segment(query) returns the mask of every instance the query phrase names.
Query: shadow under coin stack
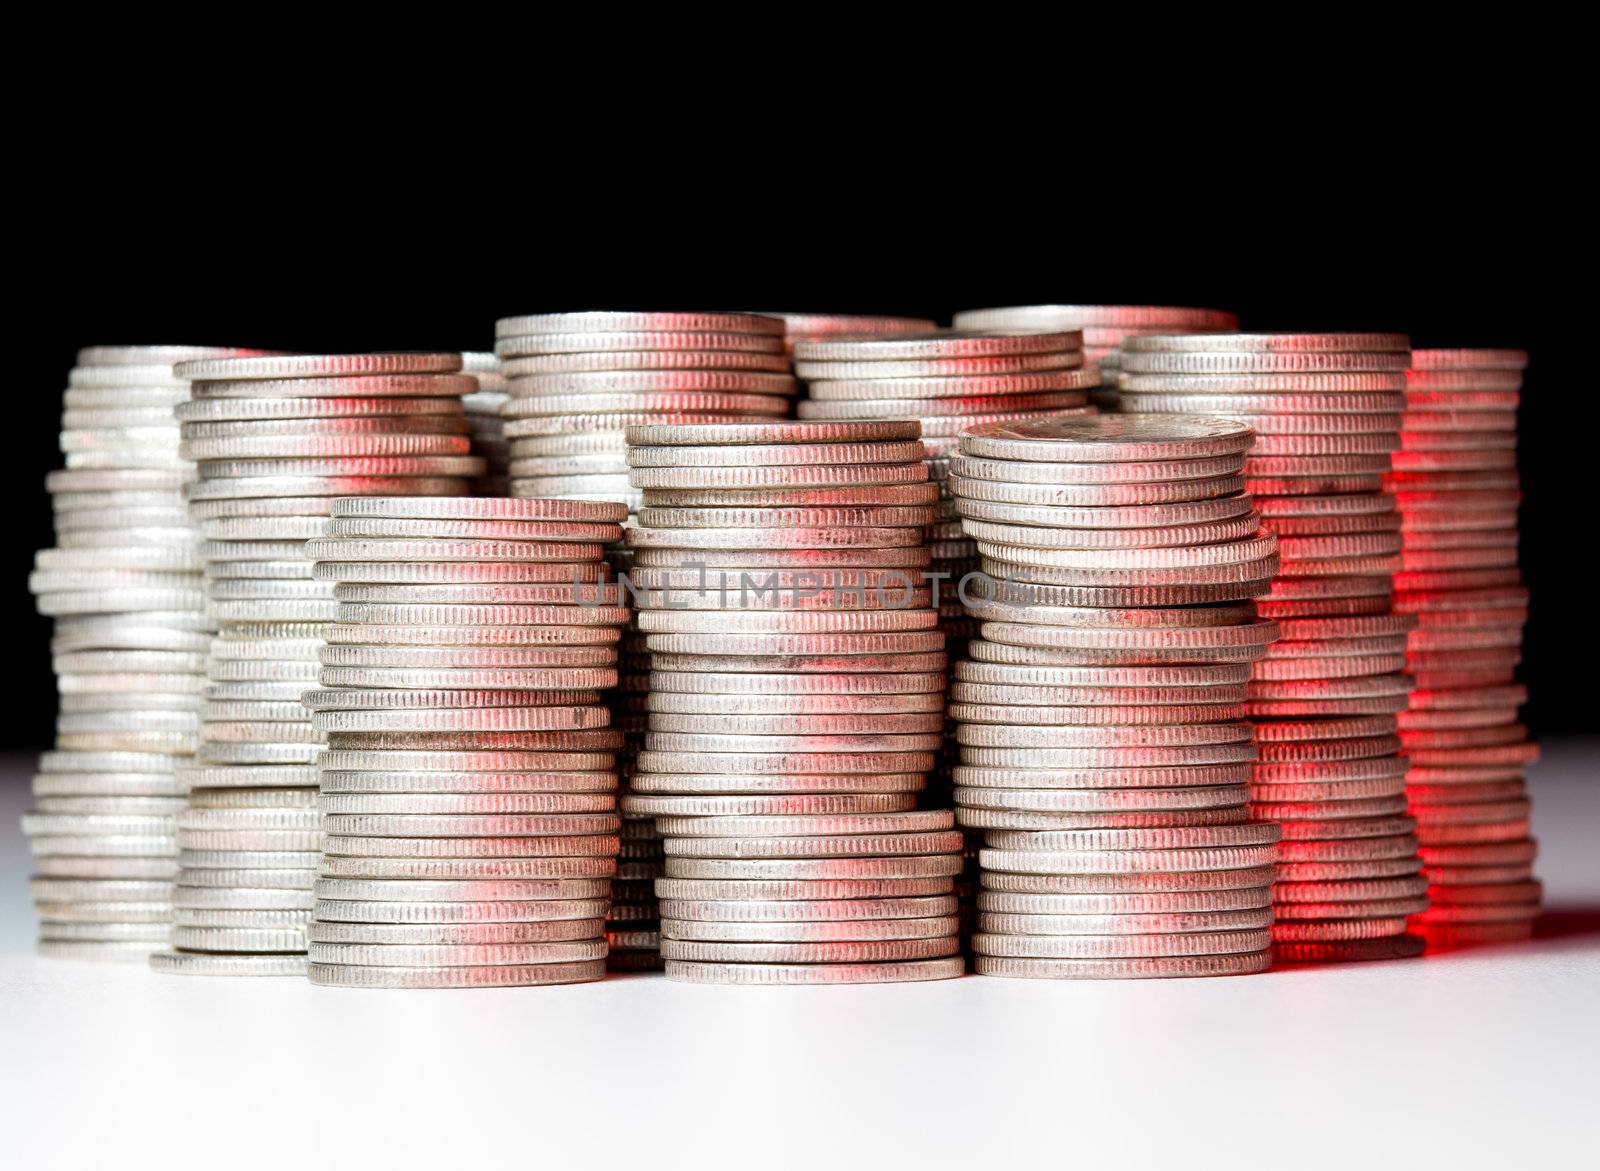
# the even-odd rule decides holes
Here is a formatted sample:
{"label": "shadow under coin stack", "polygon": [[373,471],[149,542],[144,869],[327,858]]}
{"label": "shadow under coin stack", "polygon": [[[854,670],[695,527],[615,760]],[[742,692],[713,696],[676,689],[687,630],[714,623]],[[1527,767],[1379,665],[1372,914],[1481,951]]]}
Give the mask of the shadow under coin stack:
{"label": "shadow under coin stack", "polygon": [[499,359],[493,353],[462,353],[463,373],[473,376],[478,387],[462,399],[470,429],[472,452],[485,460],[487,472],[473,483],[473,495],[484,497],[502,497],[510,495],[509,474],[510,445],[504,434],[503,406],[507,399],[507,381],[500,369]]}
{"label": "shadow under coin stack", "polygon": [[614,754],[621,741],[599,692],[615,684],[616,643],[628,617],[617,585],[604,583],[603,549],[619,537],[622,505],[554,500],[399,498],[338,500],[326,536],[307,543],[319,579],[336,583],[340,621],[328,629],[319,689],[304,697],[329,745],[321,760],[319,802],[326,837],[309,944],[312,982],[345,987],[425,988],[536,985],[597,980],[606,972],[605,915],[618,846]]}
{"label": "shadow under coin stack", "polygon": [[[625,430],[636,423],[687,424],[787,416],[797,389],[784,344],[784,322],[770,316],[742,313],[588,311],[507,318],[496,322],[496,347],[508,380],[505,433],[511,444],[512,495],[626,502],[631,515],[639,506],[639,492],[628,483]],[[626,816],[612,911],[610,964],[614,970],[657,970],[655,877],[660,874],[661,844],[649,818]],[[621,686],[611,695],[616,727],[627,737],[618,761],[625,786],[645,730],[644,708],[649,662],[641,635],[630,629],[620,649]],[[629,550],[619,545],[608,554],[614,571],[627,573],[631,564]]]}
{"label": "shadow under coin stack", "polygon": [[1407,388],[1401,449],[1386,483],[1401,510],[1404,568],[1396,578],[1396,607],[1420,620],[1407,643],[1408,667],[1416,682],[1399,731],[1410,763],[1406,791],[1421,847],[1431,906],[1411,921],[1432,950],[1529,938],[1543,892],[1532,874],[1536,845],[1529,835],[1531,808],[1523,773],[1538,751],[1516,713],[1527,693],[1514,679],[1529,600],[1517,564],[1519,481],[1515,464],[1516,414],[1527,355],[1520,350],[1413,350]]}
{"label": "shadow under coin stack", "polygon": [[1238,329],[1238,318],[1234,313],[1213,309],[1155,306],[1105,305],[1033,305],[969,310],[955,315],[954,326],[959,329],[1024,331],[1073,330],[1082,332],[1085,361],[1101,370],[1100,384],[1090,391],[1091,400],[1103,410],[1116,410],[1121,346],[1127,337],[1150,333],[1168,334],[1213,332]]}
{"label": "shadow under coin stack", "polygon": [[67,466],[46,479],[54,510],[56,547],[39,552],[29,584],[41,613],[55,619],[52,647],[60,703],[55,750],[44,754],[33,786],[35,806],[22,822],[38,862],[30,890],[41,920],[40,953],[51,957],[142,961],[163,945],[172,917],[172,881],[177,871],[174,815],[185,805],[186,781],[176,774],[193,760],[210,625],[205,615],[198,539],[185,513],[183,491],[194,471],[179,455],[174,405],[188,397],[187,383],[172,372],[172,362],[243,351],[184,347],[92,347],[80,351],[65,393],[61,443]]}
{"label": "shadow under coin stack", "polygon": [[1265,593],[1277,564],[1275,549],[1237,475],[1253,436],[1242,424],[1182,416],[1098,416],[983,425],[963,435],[949,482],[964,522],[984,558],[966,604],[982,625],[951,685],[950,710],[961,752],[956,794],[961,823],[984,832],[975,967],[980,974],[1035,978],[1124,978],[1245,974],[1270,965],[1275,824],[1249,820],[1250,725],[1243,719],[1249,668],[1276,635],[1276,623],[1258,618],[1250,599]]}
{"label": "shadow under coin stack", "polygon": [[651,655],[649,731],[624,806],[652,818],[665,839],[665,876],[660,880],[661,948],[669,977],[696,982],[779,984],[878,982],[947,978],[962,974],[953,877],[961,871],[961,840],[950,811],[914,809],[940,741],[946,661],[936,615],[923,581],[930,502],[904,503],[898,489],[927,482],[914,422],[638,426],[629,429],[631,477],[644,496],[638,527],[629,530],[641,629]]}
{"label": "shadow under coin stack", "polygon": [[198,463],[199,477],[189,493],[189,512],[204,539],[207,605],[220,633],[211,644],[197,764],[182,775],[191,785],[190,807],[178,819],[179,872],[171,950],[151,957],[157,971],[209,975],[293,975],[305,972],[305,932],[320,843],[315,764],[322,739],[299,697],[316,683],[322,634],[337,613],[332,584],[313,579],[304,541],[321,533],[335,497],[358,495],[465,495],[484,462],[471,454],[460,396],[474,389],[456,354],[367,354],[216,359],[180,363],[175,372],[191,380],[192,401],[179,407],[185,455]]}
{"label": "shadow under coin stack", "polygon": [[1392,610],[1393,573],[1399,568],[1400,520],[1380,484],[1398,442],[1409,342],[1403,335],[1323,333],[1144,336],[1127,339],[1122,355],[1121,408],[1124,412],[1184,410],[1238,418],[1257,430],[1257,441],[1245,463],[1246,483],[1269,529],[1278,536],[1281,568],[1259,610],[1280,621],[1281,639],[1253,669],[1249,713],[1256,726],[1259,755],[1252,782],[1256,813],[1282,825],[1274,939],[1281,962],[1309,962],[1399,958],[1420,953],[1423,940],[1406,932],[1406,919],[1426,907],[1426,886],[1403,790],[1406,765],[1396,731],[1412,680],[1404,673],[1406,636],[1416,619]]}

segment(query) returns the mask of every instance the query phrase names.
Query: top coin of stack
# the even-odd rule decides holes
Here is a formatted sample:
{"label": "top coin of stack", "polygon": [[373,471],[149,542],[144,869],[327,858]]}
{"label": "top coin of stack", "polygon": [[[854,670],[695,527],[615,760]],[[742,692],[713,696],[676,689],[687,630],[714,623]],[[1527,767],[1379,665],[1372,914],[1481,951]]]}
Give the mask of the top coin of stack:
{"label": "top coin of stack", "polygon": [[624,809],[655,818],[666,843],[661,896],[661,948],[669,977],[688,980],[743,983],[840,983],[946,978],[962,973],[952,877],[961,870],[960,839],[949,811],[913,809],[941,738],[945,656],[924,575],[929,561],[924,536],[936,490],[929,483],[914,422],[823,423],[638,426],[629,429],[631,477],[645,495],[637,527],[628,531],[640,624],[652,657],[649,728]]}
{"label": "top coin of stack", "polygon": [[925,333],[938,329],[938,322],[923,318],[875,315],[769,312],[761,315],[781,319],[785,326],[785,347],[791,354],[796,341],[820,340],[841,336],[886,336],[911,333]]}
{"label": "top coin of stack", "polygon": [[494,353],[468,352],[462,354],[462,372],[475,378],[478,389],[462,397],[472,441],[472,453],[485,459],[486,473],[473,484],[475,497],[509,496],[509,471],[510,447],[504,433],[503,407],[508,398],[507,380],[501,371],[498,357]]}
{"label": "top coin of stack", "polygon": [[1401,449],[1386,483],[1401,512],[1404,570],[1396,577],[1396,609],[1416,616],[1420,624],[1408,636],[1407,661],[1417,684],[1399,724],[1409,763],[1407,797],[1418,827],[1431,906],[1412,922],[1433,948],[1528,938],[1543,892],[1531,869],[1536,846],[1529,836],[1530,805],[1523,774],[1539,751],[1515,713],[1527,695],[1514,678],[1529,599],[1517,565],[1519,482],[1515,465],[1516,415],[1527,354],[1520,350],[1414,350],[1407,378]]}
{"label": "top coin of stack", "polygon": [[209,642],[197,538],[185,512],[183,489],[194,473],[178,452],[179,432],[172,408],[188,397],[188,384],[171,369],[175,361],[236,356],[250,351],[169,346],[101,346],[80,350],[65,393],[61,440],[67,467],[47,477],[55,516],[56,548],[39,551],[29,584],[41,613],[56,619],[52,648],[61,701],[55,751],[46,754],[34,782],[35,807],[22,824],[40,861],[31,889],[42,920],[40,952],[47,955],[91,959],[142,959],[163,944],[172,915],[172,879],[176,872],[175,813],[183,807],[186,784],[175,773],[192,761],[197,735],[205,650]]}
{"label": "top coin of stack", "polygon": [[784,349],[784,322],[757,314],[731,313],[591,311],[502,318],[496,324],[496,351],[507,379],[506,436],[511,442],[512,495],[638,502],[627,481],[625,428],[632,424],[655,422],[701,422],[744,417],[785,417],[796,387]]}
{"label": "top coin of stack", "polygon": [[1120,348],[1127,337],[1150,333],[1170,334],[1216,332],[1238,329],[1238,316],[1222,310],[1160,306],[1106,305],[1029,305],[963,311],[953,318],[956,329],[1035,331],[1050,330],[1081,330],[1086,361],[1101,368],[1101,384],[1091,392],[1091,400],[1104,409],[1114,409],[1117,401],[1116,389],[1120,371]]}
{"label": "top coin of stack", "polygon": [[1039,419],[979,426],[963,434],[950,481],[963,522],[983,553],[983,574],[963,589],[964,604],[983,624],[951,686],[950,713],[961,748],[956,795],[962,824],[985,831],[975,963],[979,973],[1038,978],[1109,978],[1238,974],[1263,970],[1270,963],[1271,884],[1276,825],[1249,820],[1250,729],[1243,719],[1248,671],[1277,634],[1276,622],[1258,619],[1249,600],[1265,592],[1277,564],[1275,544],[1237,478],[1253,436],[1241,423],[1192,417],[1153,415]]}
{"label": "top coin of stack", "polygon": [[1246,485],[1279,545],[1281,570],[1258,609],[1281,622],[1281,638],[1253,668],[1248,712],[1256,724],[1260,755],[1253,777],[1256,812],[1283,826],[1275,933],[1279,958],[1294,961],[1384,958],[1416,954],[1422,941],[1405,933],[1406,917],[1426,906],[1412,821],[1407,815],[1396,715],[1406,707],[1405,636],[1416,620],[1391,611],[1392,575],[1399,568],[1400,522],[1380,483],[1398,443],[1409,342],[1403,335],[1362,333],[1240,334],[1129,337],[1122,350],[1121,407],[1124,412],[1190,411],[1241,419],[1257,431],[1257,440],[1245,463]]}
{"label": "top coin of stack", "polygon": [[198,464],[199,478],[189,492],[189,511],[204,538],[208,606],[220,632],[212,645],[197,767],[187,771],[194,808],[179,817],[180,895],[192,906],[172,934],[173,952],[155,958],[158,970],[204,974],[288,974],[303,972],[308,905],[271,892],[310,892],[320,840],[314,797],[320,734],[300,702],[301,692],[316,683],[321,632],[338,614],[332,583],[313,579],[303,542],[321,534],[335,498],[356,495],[466,495],[485,462],[472,454],[461,398],[476,387],[456,354],[391,353],[287,356],[189,361],[175,369],[191,381],[192,401],[178,407],[184,454]]}
{"label": "top coin of stack", "polygon": [[325,536],[307,543],[319,579],[336,583],[340,621],[327,630],[320,688],[303,697],[330,746],[321,761],[319,802],[326,836],[310,939],[311,979],[317,983],[354,987],[472,987],[567,983],[601,978],[605,969],[604,914],[618,846],[613,752],[619,741],[598,691],[615,683],[616,642],[627,615],[617,585],[603,582],[603,547],[619,537],[622,505],[554,500],[411,498],[337,500]]}

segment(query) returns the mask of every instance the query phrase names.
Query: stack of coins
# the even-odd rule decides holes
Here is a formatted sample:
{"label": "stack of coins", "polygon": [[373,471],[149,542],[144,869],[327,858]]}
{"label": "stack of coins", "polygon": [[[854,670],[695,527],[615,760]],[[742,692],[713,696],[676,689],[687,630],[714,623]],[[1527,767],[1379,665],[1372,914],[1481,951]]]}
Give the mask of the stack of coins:
{"label": "stack of coins", "polygon": [[[1084,369],[1078,333],[999,334],[983,332],[937,331],[884,338],[827,338],[796,342],[795,372],[806,384],[807,396],[797,407],[801,418],[819,420],[914,420],[919,421],[933,479],[941,483],[958,435],[967,426],[1044,414],[1088,413],[1087,389],[1098,381],[1094,369]],[[977,567],[977,555],[945,493],[928,533],[933,583],[954,583]],[[940,596],[940,612],[954,654],[973,631],[956,599],[945,589]]]}
{"label": "stack of coins", "polygon": [[183,489],[194,473],[178,453],[178,426],[172,408],[188,396],[187,384],[172,372],[172,362],[243,352],[189,347],[94,347],[80,351],[65,394],[61,442],[68,466],[47,478],[55,516],[56,548],[39,551],[30,584],[41,613],[56,619],[52,650],[61,700],[55,751],[46,753],[34,782],[35,808],[22,822],[38,860],[32,892],[41,921],[40,954],[70,958],[142,960],[163,944],[172,916],[172,879],[177,874],[174,814],[184,806],[185,783],[176,773],[191,761],[196,743],[207,634],[198,539],[185,514]]}
{"label": "stack of coins", "polygon": [[822,340],[844,336],[863,337],[883,337],[901,334],[920,334],[938,330],[937,322],[924,318],[874,315],[771,312],[762,315],[781,319],[785,324],[785,348],[792,354],[796,341]]}
{"label": "stack of coins", "polygon": [[566,983],[599,979],[605,972],[604,917],[618,848],[614,752],[620,741],[599,692],[616,683],[616,644],[627,618],[616,584],[604,582],[603,547],[620,536],[621,505],[570,501],[409,497],[336,500],[326,536],[307,543],[318,579],[335,583],[340,621],[328,629],[320,682],[303,700],[329,742],[319,767],[324,849],[310,938],[310,976],[314,983],[351,987],[476,987]]}
{"label": "stack of coins", "polygon": [[[920,422],[932,479],[943,486],[957,435],[969,425],[1048,414],[1089,414],[1088,390],[1098,382],[1094,369],[1084,367],[1078,332],[1003,334],[984,332],[938,331],[885,338],[820,337],[796,343],[796,373],[806,384],[809,397],[798,405],[802,419],[912,419]],[[949,654],[959,656],[976,630],[952,587],[978,568],[977,548],[964,532],[949,491],[941,491],[933,524],[929,527],[930,576]],[[950,799],[950,770],[957,758],[956,745],[947,738],[932,785],[941,804]],[[967,848],[968,871],[960,885],[964,911],[970,911],[975,888],[977,839],[974,834]]]}
{"label": "stack of coins", "polygon": [[651,656],[648,733],[624,808],[653,817],[664,838],[664,877],[659,880],[661,948],[668,976],[687,981],[747,983],[835,983],[935,979],[962,973],[953,878],[961,869],[961,839],[950,811],[914,808],[940,742],[946,662],[936,615],[921,577],[929,565],[924,533],[933,509],[916,424],[879,422],[637,426],[629,429],[631,478],[644,497],[638,526],[629,531],[639,624]]}
{"label": "stack of coins", "polygon": [[191,380],[192,401],[179,406],[184,454],[198,465],[199,478],[189,492],[189,511],[203,538],[208,608],[219,629],[209,656],[197,765],[181,774],[191,785],[191,808],[178,816],[179,882],[171,951],[151,957],[158,971],[200,974],[289,975],[305,971],[305,930],[320,841],[315,764],[322,737],[299,698],[316,683],[322,632],[338,611],[331,583],[313,579],[303,543],[321,533],[334,498],[355,495],[465,495],[485,464],[472,455],[460,396],[475,389],[456,354],[368,354],[201,360],[179,363],[175,373]]}
{"label": "stack of coins", "polygon": [[492,353],[467,352],[462,354],[463,372],[476,378],[477,389],[462,398],[470,430],[472,453],[484,458],[486,473],[473,483],[474,496],[509,496],[509,474],[510,444],[504,433],[503,407],[508,398],[506,377],[501,371],[498,357]]}
{"label": "stack of coins", "polygon": [[962,436],[949,479],[964,524],[982,554],[983,576],[969,583],[965,602],[982,631],[954,672],[949,711],[961,749],[955,800],[962,824],[984,832],[975,966],[983,974],[1045,978],[1106,978],[1237,974],[1263,970],[1270,962],[1275,824],[1250,820],[1248,779],[1254,751],[1245,712],[1249,668],[1276,636],[1276,622],[1258,618],[1250,600],[1266,592],[1277,563],[1274,536],[1265,532],[1238,475],[1253,435],[1241,424],[1192,416],[1043,418],[976,427]]}
{"label": "stack of coins", "polygon": [[1522,939],[1530,934],[1543,891],[1533,876],[1534,843],[1529,836],[1530,805],[1523,774],[1538,752],[1515,712],[1527,696],[1514,677],[1529,600],[1517,564],[1519,482],[1515,465],[1516,413],[1527,354],[1512,350],[1417,350],[1408,371],[1402,443],[1386,483],[1401,511],[1404,570],[1396,577],[1396,609],[1418,617],[1405,651],[1416,686],[1399,724],[1409,763],[1407,795],[1420,839],[1431,907],[1411,921],[1432,949]]}
{"label": "stack of coins", "polygon": [[959,329],[1042,331],[1047,330],[1081,330],[1085,359],[1101,369],[1101,384],[1089,392],[1095,404],[1107,410],[1116,408],[1121,346],[1126,338],[1149,333],[1173,334],[1227,331],[1238,329],[1238,316],[1222,310],[1159,306],[1105,305],[1030,305],[964,311],[955,315],[954,326]]}
{"label": "stack of coins", "polygon": [[503,318],[496,323],[496,348],[507,383],[505,434],[510,441],[512,495],[624,501],[636,509],[639,494],[628,486],[624,428],[635,423],[710,421],[788,416],[796,385],[784,349],[784,323],[778,319],[754,314],[728,313],[594,311]]}
{"label": "stack of coins", "polygon": [[1246,481],[1268,528],[1278,536],[1281,568],[1259,610],[1280,621],[1281,639],[1253,669],[1248,713],[1256,723],[1260,757],[1252,776],[1257,815],[1275,820],[1283,827],[1274,935],[1279,959],[1291,962],[1394,958],[1417,954],[1423,941],[1406,932],[1407,917],[1426,907],[1426,886],[1404,794],[1405,763],[1396,731],[1411,685],[1403,652],[1414,618],[1392,611],[1392,588],[1401,546],[1398,515],[1380,484],[1398,442],[1409,341],[1402,335],[1319,333],[1129,337],[1122,348],[1121,408],[1124,412],[1191,411],[1242,419],[1258,432],[1245,466]]}
{"label": "stack of coins", "polygon": [[[505,434],[510,442],[512,495],[626,502],[632,514],[641,497],[628,483],[625,429],[638,423],[687,424],[787,416],[796,386],[785,349],[784,323],[773,316],[743,313],[589,311],[508,318],[496,322],[496,347],[507,382]],[[611,965],[620,971],[659,967],[653,882],[660,870],[661,843],[649,817],[625,815],[622,850],[611,913]],[[621,686],[611,695],[616,727],[626,737],[618,762],[625,784],[645,731],[649,659],[637,630],[628,632],[621,647]],[[627,548],[618,546],[609,556],[614,571],[626,574],[632,564]]]}

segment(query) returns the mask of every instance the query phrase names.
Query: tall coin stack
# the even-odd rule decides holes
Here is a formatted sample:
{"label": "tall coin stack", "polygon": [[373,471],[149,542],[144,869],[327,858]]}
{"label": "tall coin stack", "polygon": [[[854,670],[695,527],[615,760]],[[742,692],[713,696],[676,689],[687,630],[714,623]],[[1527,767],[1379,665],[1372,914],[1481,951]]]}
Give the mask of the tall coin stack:
{"label": "tall coin stack", "polygon": [[503,407],[508,398],[506,376],[501,372],[499,358],[492,353],[467,352],[462,354],[463,372],[476,378],[477,388],[462,398],[472,441],[472,453],[485,459],[486,473],[473,484],[475,496],[509,496],[509,475],[510,443],[504,433]]}
{"label": "tall coin stack", "polygon": [[513,495],[624,501],[636,509],[639,494],[628,485],[625,428],[637,423],[787,416],[796,387],[784,349],[783,322],[755,314],[724,313],[592,311],[505,318],[496,323],[496,348],[508,386],[505,434],[511,441]]}
{"label": "tall coin stack", "polygon": [[1192,411],[1241,419],[1258,433],[1245,467],[1246,482],[1268,529],[1278,535],[1281,568],[1258,610],[1280,622],[1281,639],[1253,669],[1248,712],[1255,723],[1260,756],[1253,774],[1255,812],[1282,825],[1274,936],[1279,960],[1297,962],[1398,958],[1419,953],[1423,941],[1406,931],[1407,918],[1426,907],[1426,885],[1406,801],[1397,716],[1407,704],[1406,635],[1416,620],[1392,609],[1393,575],[1400,565],[1400,520],[1380,481],[1398,444],[1409,341],[1402,335],[1322,333],[1141,336],[1127,339],[1122,351],[1121,408],[1124,412]]}
{"label": "tall coin stack", "polygon": [[[957,434],[970,425],[1050,413],[1089,413],[1088,390],[1098,383],[1097,372],[1084,366],[1079,334],[1071,331],[1012,335],[983,332],[937,331],[891,337],[823,337],[795,343],[796,373],[807,385],[808,398],[799,403],[799,417],[821,419],[904,419],[920,421],[931,478],[943,486]],[[941,491],[934,522],[928,529],[932,580],[939,588],[937,603],[949,653],[958,657],[976,630],[952,587],[978,567],[976,547],[963,531],[948,491]],[[950,769],[957,757],[950,726],[933,783],[940,805],[950,800]],[[977,838],[974,834],[967,847],[968,871],[959,885],[968,919],[975,891]]]}
{"label": "tall coin stack", "polygon": [[52,647],[60,704],[55,751],[45,753],[34,781],[35,808],[22,821],[38,862],[31,890],[41,921],[40,953],[51,957],[142,961],[163,944],[172,918],[172,883],[177,871],[174,815],[185,806],[186,781],[178,775],[195,752],[209,623],[205,615],[198,539],[184,509],[183,488],[194,472],[180,456],[174,406],[188,397],[187,383],[172,372],[173,362],[242,353],[236,350],[154,346],[84,348],[68,378],[60,440],[67,466],[46,479],[55,516],[56,548],[39,551],[30,583],[41,613],[56,619]]}
{"label": "tall coin stack", "polygon": [[1399,729],[1410,764],[1406,794],[1418,827],[1431,906],[1411,922],[1433,949],[1528,938],[1543,894],[1532,870],[1536,847],[1528,832],[1531,809],[1523,774],[1538,752],[1515,711],[1527,696],[1514,677],[1529,600],[1517,564],[1519,481],[1515,465],[1516,415],[1527,354],[1518,350],[1413,350],[1407,386],[1401,448],[1387,482],[1401,513],[1404,569],[1396,578],[1396,607],[1420,620],[1407,641],[1407,665],[1416,682]]}
{"label": "tall coin stack", "polygon": [[982,631],[955,670],[949,711],[960,747],[956,796],[961,824],[984,832],[975,967],[981,974],[1041,978],[1116,978],[1244,974],[1270,964],[1275,824],[1250,820],[1248,778],[1254,752],[1245,713],[1249,668],[1277,635],[1276,622],[1258,618],[1250,600],[1266,592],[1277,563],[1275,548],[1238,476],[1253,435],[1242,424],[1194,417],[1115,415],[984,424],[964,433],[949,478],[960,515],[984,560],[964,599]]}
{"label": "tall coin stack", "polygon": [[914,808],[940,740],[946,662],[936,614],[922,577],[930,563],[924,535],[933,496],[914,422],[640,425],[629,429],[631,479],[644,496],[638,526],[628,531],[641,628],[650,654],[649,729],[624,806],[654,819],[665,840],[665,876],[659,880],[661,949],[670,978],[702,982],[803,984],[937,979],[962,973],[953,879],[963,866],[952,813]]}
{"label": "tall coin stack", "polygon": [[189,492],[189,512],[204,539],[207,604],[219,632],[210,648],[197,764],[181,774],[191,785],[190,807],[177,820],[180,864],[170,951],[151,957],[158,971],[198,974],[291,975],[305,972],[306,929],[321,839],[315,762],[323,738],[299,698],[316,683],[322,634],[338,611],[331,583],[313,579],[304,541],[321,533],[335,497],[357,495],[465,495],[485,464],[471,454],[461,397],[475,387],[456,354],[367,354],[209,359],[179,363],[174,372],[191,381],[192,401],[179,406],[184,456],[197,462],[199,478]]}
{"label": "tall coin stack", "polygon": [[[628,484],[625,429],[632,424],[684,424],[787,416],[797,387],[784,346],[784,323],[771,316],[743,313],[588,311],[512,317],[496,322],[496,347],[507,382],[505,433],[511,444],[512,495],[627,502],[631,514],[639,506],[639,493]],[[624,971],[659,967],[653,882],[661,870],[661,844],[648,817],[627,817],[611,913],[611,966]],[[618,727],[627,738],[619,763],[625,784],[645,731],[644,705],[649,665],[641,634],[630,630],[621,647],[621,685],[611,697]],[[614,570],[626,574],[631,564],[627,548],[619,546],[609,556]]]}
{"label": "tall coin stack", "polygon": [[616,682],[617,643],[627,618],[617,585],[604,583],[604,547],[620,536],[621,505],[571,501],[405,497],[336,500],[326,536],[307,543],[318,579],[335,583],[340,621],[328,629],[319,689],[305,693],[316,727],[329,737],[319,773],[324,849],[310,938],[310,975],[314,983],[351,987],[477,987],[565,983],[601,979],[606,968],[605,914],[618,847],[614,753],[621,742],[599,693]]}
{"label": "tall coin stack", "polygon": [[1167,334],[1217,332],[1238,329],[1237,315],[1214,309],[1157,306],[1105,305],[1033,305],[969,310],[955,315],[954,324],[957,329],[1026,331],[1065,330],[1082,331],[1085,361],[1098,367],[1102,374],[1100,385],[1090,391],[1092,400],[1103,409],[1116,409],[1121,346],[1128,337],[1149,333]]}

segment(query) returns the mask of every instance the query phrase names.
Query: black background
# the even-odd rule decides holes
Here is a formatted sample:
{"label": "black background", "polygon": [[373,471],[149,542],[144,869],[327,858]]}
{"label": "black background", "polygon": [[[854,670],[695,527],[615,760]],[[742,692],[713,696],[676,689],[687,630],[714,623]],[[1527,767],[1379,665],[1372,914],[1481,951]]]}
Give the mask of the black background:
{"label": "black background", "polygon": [[1221,190],[1112,183],[1092,194],[1030,188],[957,198],[913,185],[875,194],[790,187],[775,199],[741,175],[701,184],[699,198],[642,184],[591,191],[493,190],[483,178],[419,194],[405,175],[372,184],[282,181],[249,193],[188,183],[130,202],[71,187],[22,232],[40,232],[16,278],[22,303],[8,344],[5,577],[11,642],[2,747],[36,748],[50,741],[53,704],[47,622],[35,614],[25,583],[33,551],[53,541],[43,475],[61,462],[56,447],[61,388],[79,345],[107,343],[230,344],[309,352],[490,348],[496,316],[581,308],[769,309],[912,314],[946,320],[960,308],[1048,301],[1193,305],[1234,309],[1249,329],[1376,329],[1408,332],[1416,346],[1516,346],[1533,352],[1522,406],[1523,566],[1534,595],[1523,672],[1533,691],[1526,717],[1536,732],[1586,731],[1594,610],[1588,598],[1596,474],[1594,354],[1587,340],[1592,309],[1556,276],[1578,244],[1535,175],[1500,172],[1451,187],[1418,182],[1336,189],[1312,172],[1285,186]]}

